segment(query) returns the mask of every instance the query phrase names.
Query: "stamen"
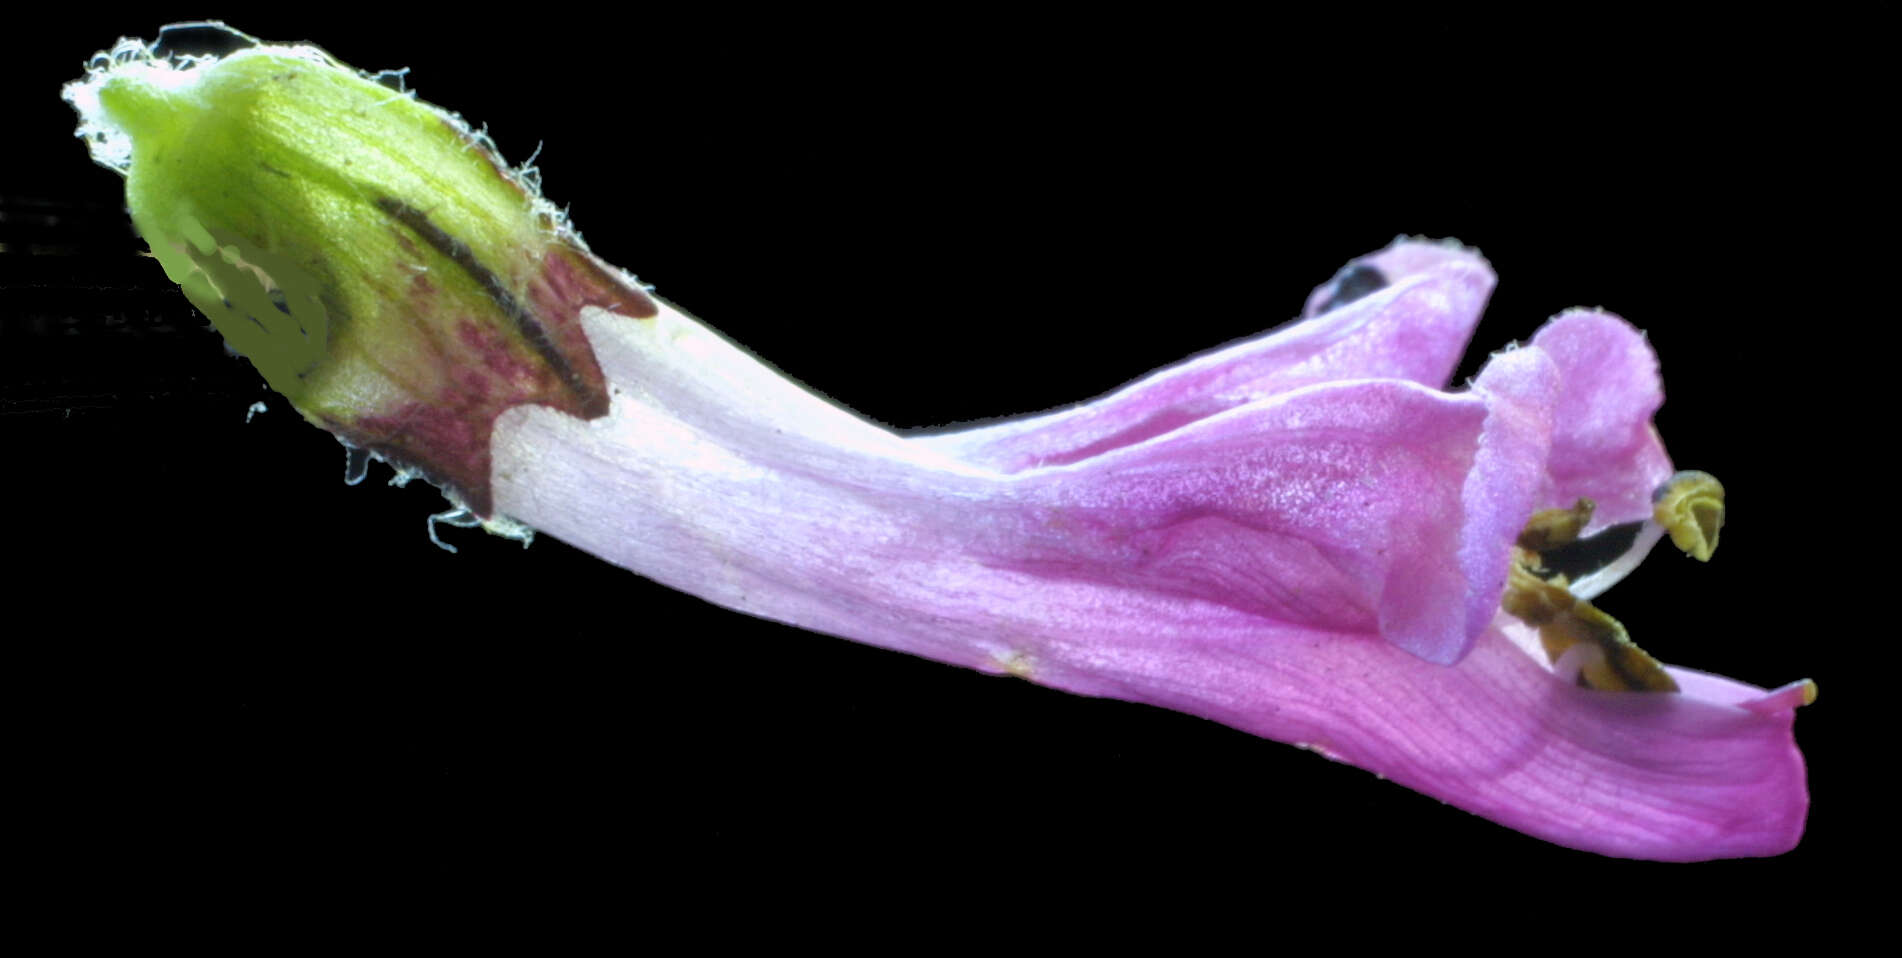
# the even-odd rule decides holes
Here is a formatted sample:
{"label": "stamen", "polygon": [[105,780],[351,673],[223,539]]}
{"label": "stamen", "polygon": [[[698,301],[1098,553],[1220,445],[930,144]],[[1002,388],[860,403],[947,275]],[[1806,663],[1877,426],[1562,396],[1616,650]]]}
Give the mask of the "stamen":
{"label": "stamen", "polygon": [[1589,524],[1596,505],[1591,499],[1579,498],[1571,508],[1547,509],[1534,513],[1517,539],[1518,547],[1531,553],[1543,553],[1547,550],[1574,542],[1584,527]]}
{"label": "stamen", "polygon": [[1700,561],[1708,561],[1716,549],[1725,514],[1724,491],[1721,483],[1708,473],[1686,470],[1676,474],[1655,490],[1652,497],[1655,521],[1667,531],[1676,547]]}
{"label": "stamen", "polygon": [[[1535,627],[1550,661],[1556,663],[1569,654],[1579,664],[1578,683],[1588,688],[1616,691],[1677,692],[1678,686],[1657,661],[1638,647],[1618,621],[1566,589],[1564,575],[1556,575],[1549,581],[1540,579],[1532,570],[1539,567],[1538,556],[1521,549],[1517,549],[1502,607],[1508,613]],[[1588,651],[1575,651],[1583,644]]]}
{"label": "stamen", "polygon": [[1635,566],[1665,532],[1682,551],[1706,562],[1715,550],[1724,518],[1724,493],[1721,484],[1706,472],[1680,472],[1653,491],[1654,522],[1622,522],[1581,538],[1594,513],[1596,504],[1582,497],[1571,507],[1534,512],[1516,541],[1508,584],[1502,603],[1503,610],[1535,628],[1554,670],[1586,687],[1603,690],[1677,692],[1679,687],[1658,662],[1633,643],[1623,625],[1588,601]]}
{"label": "stamen", "polygon": [[1622,578],[1640,562],[1664,530],[1647,520],[1611,525],[1588,536],[1579,535],[1592,519],[1596,504],[1582,497],[1570,508],[1543,510],[1533,515],[1516,541],[1518,548],[1534,556],[1534,565],[1527,567],[1536,577],[1550,581],[1561,575],[1567,588],[1580,599],[1591,599]]}

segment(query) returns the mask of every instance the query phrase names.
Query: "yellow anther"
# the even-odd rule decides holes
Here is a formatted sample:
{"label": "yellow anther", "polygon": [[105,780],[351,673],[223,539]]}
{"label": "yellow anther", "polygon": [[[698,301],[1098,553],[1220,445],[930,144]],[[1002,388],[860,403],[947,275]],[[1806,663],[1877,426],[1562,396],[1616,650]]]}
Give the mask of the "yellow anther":
{"label": "yellow anther", "polygon": [[1694,471],[1678,472],[1653,492],[1654,520],[1667,531],[1673,543],[1682,551],[1701,561],[1708,561],[1716,549],[1725,514],[1724,491],[1720,482],[1708,473]]}
{"label": "yellow anther", "polygon": [[1679,687],[1658,662],[1633,643],[1621,623],[1586,601],[1573,596],[1564,586],[1563,579],[1544,581],[1530,571],[1537,566],[1537,556],[1522,549],[1517,552],[1501,608],[1537,629],[1548,658],[1554,663],[1583,642],[1591,651],[1580,661],[1580,683],[1598,690],[1676,692]]}
{"label": "yellow anther", "polygon": [[1573,507],[1543,510],[1535,512],[1517,539],[1517,546],[1534,554],[1574,542],[1593,516],[1595,505],[1591,499],[1579,498]]}

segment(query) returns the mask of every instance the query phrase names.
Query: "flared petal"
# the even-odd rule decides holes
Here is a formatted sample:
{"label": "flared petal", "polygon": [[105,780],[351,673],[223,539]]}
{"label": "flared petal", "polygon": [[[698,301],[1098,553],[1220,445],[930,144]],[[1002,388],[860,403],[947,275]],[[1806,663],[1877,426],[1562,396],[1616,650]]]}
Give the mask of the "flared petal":
{"label": "flared petal", "polygon": [[1272,333],[1239,342],[1156,373],[1097,400],[1055,412],[963,431],[913,437],[921,444],[958,459],[1004,472],[1075,462],[1164,433],[1225,410],[1313,384],[1367,378],[1396,379],[1442,388],[1458,363],[1497,278],[1476,252],[1455,245],[1402,239],[1388,249],[1354,261],[1337,279],[1317,289],[1307,305],[1311,313],[1339,295],[1340,279],[1356,268],[1376,270],[1383,284],[1317,318],[1290,324]]}
{"label": "flared petal", "polygon": [[[1473,392],[1486,400],[1489,414],[1462,495],[1462,525],[1457,557],[1464,588],[1458,607],[1464,613],[1457,630],[1447,627],[1436,633],[1382,632],[1388,640],[1428,660],[1449,665],[1463,658],[1496,616],[1510,571],[1510,545],[1527,522],[1548,479],[1546,469],[1563,383],[1563,371],[1540,349],[1517,349],[1494,355],[1472,385]],[[1431,601],[1445,601],[1447,596],[1434,596]]]}
{"label": "flared petal", "polygon": [[1657,358],[1641,332],[1619,317],[1600,310],[1572,310],[1557,316],[1540,329],[1529,344],[1549,355],[1559,369],[1562,393],[1558,401],[1546,487],[1541,496],[1540,508],[1568,506],[1579,498],[1591,498],[1597,506],[1590,531],[1612,524],[1644,519],[1652,515],[1651,493],[1673,473],[1673,466],[1651,421],[1664,399]]}

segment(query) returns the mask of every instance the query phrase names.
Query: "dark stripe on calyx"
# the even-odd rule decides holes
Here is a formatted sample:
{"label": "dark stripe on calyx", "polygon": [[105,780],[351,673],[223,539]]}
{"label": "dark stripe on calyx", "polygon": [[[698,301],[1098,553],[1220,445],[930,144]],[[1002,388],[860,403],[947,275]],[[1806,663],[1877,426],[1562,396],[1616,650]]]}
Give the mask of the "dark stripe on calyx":
{"label": "dark stripe on calyx", "polygon": [[498,277],[478,260],[468,245],[435,225],[424,212],[391,197],[383,196],[376,199],[378,208],[408,228],[426,243],[469,275],[509,318],[528,345],[556,374],[562,383],[578,398],[585,402],[598,392],[584,380],[552,342],[538,319],[521,305]]}

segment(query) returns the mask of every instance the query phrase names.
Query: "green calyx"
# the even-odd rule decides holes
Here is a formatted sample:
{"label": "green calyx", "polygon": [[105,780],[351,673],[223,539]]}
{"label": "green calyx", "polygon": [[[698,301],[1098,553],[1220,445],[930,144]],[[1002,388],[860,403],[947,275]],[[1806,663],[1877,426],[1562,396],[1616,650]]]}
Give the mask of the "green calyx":
{"label": "green calyx", "polygon": [[425,475],[482,514],[487,512],[487,441],[493,417],[513,405],[531,401],[590,418],[606,412],[606,389],[578,321],[580,307],[594,305],[631,315],[651,315],[653,306],[637,285],[589,255],[556,211],[457,117],[345,66],[312,46],[255,46],[220,59],[160,58],[136,41],[124,41],[63,92],[81,114],[81,130],[97,162],[124,173],[131,217],[170,279],[309,421]]}
{"label": "green calyx", "polygon": [[316,49],[258,47],[184,70],[151,60],[95,76],[102,121],[120,129],[130,142],[126,198],[136,224],[171,277],[279,392],[301,406],[321,390],[331,326],[341,350],[378,348],[377,319],[403,303],[415,278],[427,275],[454,307],[478,307],[485,296],[472,279],[390,227],[374,204],[391,195],[429,212],[439,227],[473,248],[494,252],[505,270],[550,240],[555,224],[470,136],[434,108],[340,66]]}

